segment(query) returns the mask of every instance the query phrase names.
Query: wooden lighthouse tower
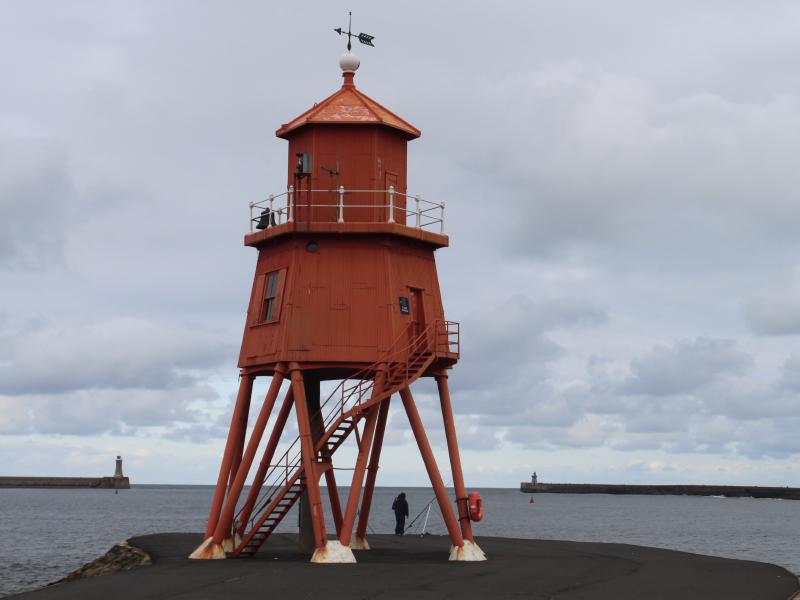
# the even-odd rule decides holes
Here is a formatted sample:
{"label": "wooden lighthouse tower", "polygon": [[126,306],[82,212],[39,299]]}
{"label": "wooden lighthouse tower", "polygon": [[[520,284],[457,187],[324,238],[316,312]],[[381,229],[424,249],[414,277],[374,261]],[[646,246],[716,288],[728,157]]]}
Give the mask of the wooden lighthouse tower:
{"label": "wooden lighthouse tower", "polygon": [[[251,227],[244,244],[259,250],[239,360],[240,384],[203,544],[192,555],[193,559],[251,556],[265,543],[291,507],[303,497],[307,516],[304,526],[313,537],[313,562],[355,562],[352,549],[369,549],[365,536],[390,402],[399,394],[429,476],[452,543],[451,560],[485,560],[483,553],[474,542],[446,374],[459,358],[459,326],[445,319],[433,252],[449,245],[444,230],[444,205],[407,194],[407,143],[421,135],[419,130],[357,89],[353,80],[360,61],[349,49],[340,59],[343,87],[278,129],[275,135],[288,141],[287,191],[251,205]],[[449,498],[410,389],[419,377],[436,378],[456,498]],[[358,448],[346,505],[340,503],[334,467],[338,449],[349,442]],[[246,436],[253,383],[258,376],[272,379],[248,440]],[[300,434],[295,440],[281,440],[292,412]],[[336,532],[326,531],[324,503],[330,511]],[[327,502],[323,503],[322,479],[327,490]]]}

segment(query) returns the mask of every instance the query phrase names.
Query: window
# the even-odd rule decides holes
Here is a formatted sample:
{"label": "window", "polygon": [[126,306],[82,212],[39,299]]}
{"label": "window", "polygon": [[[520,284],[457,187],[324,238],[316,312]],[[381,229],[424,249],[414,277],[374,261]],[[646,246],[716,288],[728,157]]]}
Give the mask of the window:
{"label": "window", "polygon": [[277,301],[277,297],[279,278],[280,272],[277,271],[267,274],[264,301],[263,322],[270,322],[278,319],[279,311],[279,307]]}
{"label": "window", "polygon": [[252,326],[256,326],[279,321],[286,273],[286,268],[265,273],[261,273],[255,278],[250,307],[248,309],[248,318]]}

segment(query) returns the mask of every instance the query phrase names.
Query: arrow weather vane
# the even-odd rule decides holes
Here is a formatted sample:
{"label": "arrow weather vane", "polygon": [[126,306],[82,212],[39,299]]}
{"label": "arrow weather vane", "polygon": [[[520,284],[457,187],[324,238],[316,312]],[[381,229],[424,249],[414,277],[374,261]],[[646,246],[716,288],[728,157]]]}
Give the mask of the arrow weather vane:
{"label": "arrow weather vane", "polygon": [[348,30],[344,32],[342,28],[335,28],[334,31],[341,35],[345,35],[348,37],[347,50],[351,51],[351,38],[356,37],[362,44],[374,47],[373,41],[374,36],[364,33],[355,34],[351,32],[352,12],[349,12],[349,19]]}

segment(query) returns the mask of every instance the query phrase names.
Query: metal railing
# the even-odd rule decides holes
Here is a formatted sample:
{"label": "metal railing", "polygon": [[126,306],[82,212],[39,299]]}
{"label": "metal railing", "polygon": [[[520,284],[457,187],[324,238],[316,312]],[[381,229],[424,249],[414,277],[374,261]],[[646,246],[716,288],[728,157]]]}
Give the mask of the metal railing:
{"label": "metal railing", "polygon": [[[250,233],[257,229],[266,229],[296,221],[299,210],[326,209],[331,211],[330,218],[322,221],[327,222],[365,222],[364,220],[348,218],[354,209],[383,209],[385,216],[377,222],[399,223],[415,228],[444,233],[444,202],[437,203],[425,199],[420,195],[411,195],[396,191],[393,185],[386,189],[364,190],[348,190],[343,187],[327,189],[295,190],[294,186],[289,186],[286,192],[275,195],[271,194],[264,200],[250,203]],[[357,194],[381,194],[385,199],[385,204],[367,204],[353,202],[358,198]],[[325,195],[330,202],[321,203],[314,201],[321,198]],[[366,219],[367,222],[376,222],[376,219]]]}
{"label": "metal railing", "polygon": [[460,355],[460,323],[451,321],[437,321],[435,333],[436,337],[436,351],[451,354]]}

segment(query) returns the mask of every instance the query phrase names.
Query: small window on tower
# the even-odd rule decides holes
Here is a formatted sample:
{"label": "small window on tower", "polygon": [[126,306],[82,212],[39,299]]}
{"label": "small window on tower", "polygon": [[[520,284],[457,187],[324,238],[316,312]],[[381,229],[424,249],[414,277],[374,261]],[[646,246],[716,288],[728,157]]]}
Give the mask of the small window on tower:
{"label": "small window on tower", "polygon": [[258,275],[254,285],[252,306],[251,325],[256,326],[279,321],[286,273],[286,268]]}
{"label": "small window on tower", "polygon": [[278,316],[277,296],[279,277],[280,272],[276,271],[267,274],[266,286],[264,300],[264,304],[263,321],[268,322],[277,320]]}

